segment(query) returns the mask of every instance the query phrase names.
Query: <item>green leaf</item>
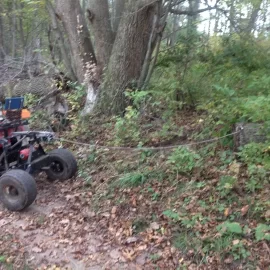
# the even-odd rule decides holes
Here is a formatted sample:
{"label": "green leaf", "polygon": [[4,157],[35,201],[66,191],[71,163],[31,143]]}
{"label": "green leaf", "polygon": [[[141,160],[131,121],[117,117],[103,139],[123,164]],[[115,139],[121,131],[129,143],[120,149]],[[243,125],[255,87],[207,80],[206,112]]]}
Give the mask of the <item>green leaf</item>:
{"label": "green leaf", "polygon": [[236,222],[231,222],[233,223],[227,222],[226,226],[227,230],[228,231],[232,233],[241,234],[242,234],[242,228],[240,224]]}
{"label": "green leaf", "polygon": [[236,222],[224,222],[224,223],[218,226],[217,229],[218,230],[221,232],[226,233],[242,234],[243,232],[242,228],[240,224]]}
{"label": "green leaf", "polygon": [[270,241],[270,226],[265,224],[258,224],[258,225],[255,230],[255,236],[257,241],[266,240]]}
{"label": "green leaf", "polygon": [[2,263],[6,262],[6,257],[1,255],[0,256],[0,262]]}
{"label": "green leaf", "polygon": [[165,210],[163,213],[163,215],[164,215],[171,219],[175,220],[179,220],[180,218],[179,214],[172,211],[173,210],[167,209],[169,210]]}

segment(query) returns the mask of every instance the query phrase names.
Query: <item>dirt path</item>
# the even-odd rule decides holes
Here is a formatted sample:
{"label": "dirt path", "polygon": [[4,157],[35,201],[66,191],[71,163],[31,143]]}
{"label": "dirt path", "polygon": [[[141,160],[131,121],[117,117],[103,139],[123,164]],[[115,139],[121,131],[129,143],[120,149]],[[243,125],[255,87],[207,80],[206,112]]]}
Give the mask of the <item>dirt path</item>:
{"label": "dirt path", "polygon": [[17,269],[22,269],[26,265],[31,268],[38,269],[54,269],[55,265],[63,269],[87,269],[91,270],[108,269],[140,269],[136,265],[127,263],[121,255],[118,247],[110,245],[99,231],[95,219],[95,213],[90,210],[90,205],[91,194],[88,189],[84,188],[80,180],[70,181],[63,183],[58,182],[51,184],[40,176],[37,177],[38,189],[38,196],[36,202],[24,212],[20,213],[12,213],[6,210],[0,205],[0,259],[2,255],[2,263],[0,260],[0,269],[9,269],[3,258]]}

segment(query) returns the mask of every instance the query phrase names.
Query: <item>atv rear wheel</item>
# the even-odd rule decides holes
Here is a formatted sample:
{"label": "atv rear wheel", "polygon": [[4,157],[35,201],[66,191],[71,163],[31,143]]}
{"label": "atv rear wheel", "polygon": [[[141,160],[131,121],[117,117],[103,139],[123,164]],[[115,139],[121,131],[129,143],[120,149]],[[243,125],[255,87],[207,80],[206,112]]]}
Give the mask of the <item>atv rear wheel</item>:
{"label": "atv rear wheel", "polygon": [[26,208],[32,204],[36,198],[37,194],[37,188],[36,183],[33,177],[28,173],[22,170],[13,169],[7,172],[1,176],[0,181],[0,200],[6,208],[12,211],[20,211]]}
{"label": "atv rear wheel", "polygon": [[50,180],[65,180],[69,179],[75,175],[77,171],[77,162],[74,156],[69,150],[60,148],[62,149],[56,149],[48,153],[49,156],[51,161],[50,168],[45,171],[47,175]]}

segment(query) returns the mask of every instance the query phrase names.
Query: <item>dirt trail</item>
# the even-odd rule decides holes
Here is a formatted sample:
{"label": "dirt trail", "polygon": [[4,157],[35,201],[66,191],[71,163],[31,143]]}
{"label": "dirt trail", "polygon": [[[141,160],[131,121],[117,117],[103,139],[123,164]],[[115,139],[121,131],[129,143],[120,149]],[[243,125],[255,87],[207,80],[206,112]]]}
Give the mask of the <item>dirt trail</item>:
{"label": "dirt trail", "polygon": [[[0,256],[5,256],[14,268],[21,269],[25,265],[35,269],[52,269],[53,264],[63,269],[87,269],[91,270],[108,269],[139,269],[134,265],[128,264],[120,254],[118,247],[114,247],[107,243],[102,233],[98,233],[97,224],[94,217],[95,213],[91,212],[90,207],[90,202],[91,194],[88,189],[84,188],[80,180],[73,181],[49,183],[41,176],[37,177],[38,189],[38,197],[34,204],[25,211],[20,213],[12,213],[6,210],[0,204]],[[7,265],[0,261],[0,269],[8,269]]]}

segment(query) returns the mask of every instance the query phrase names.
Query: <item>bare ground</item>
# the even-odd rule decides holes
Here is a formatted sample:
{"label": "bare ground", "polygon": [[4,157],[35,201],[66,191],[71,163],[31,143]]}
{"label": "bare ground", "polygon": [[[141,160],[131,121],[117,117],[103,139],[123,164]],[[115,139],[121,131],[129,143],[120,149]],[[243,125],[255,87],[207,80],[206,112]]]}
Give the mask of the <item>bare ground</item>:
{"label": "bare ground", "polygon": [[54,269],[58,267],[61,269],[87,269],[91,270],[108,269],[140,269],[139,265],[127,263],[125,259],[120,252],[120,247],[114,246],[106,241],[102,232],[98,233],[99,232],[94,212],[91,212],[89,204],[91,195],[88,190],[83,188],[83,183],[79,180],[70,180],[66,182],[62,182],[49,183],[41,176],[37,177],[38,189],[38,197],[34,204],[25,211],[20,213],[11,213],[5,209],[0,204],[0,255],[2,259],[0,263],[0,269],[10,269],[10,264],[16,269]]}

